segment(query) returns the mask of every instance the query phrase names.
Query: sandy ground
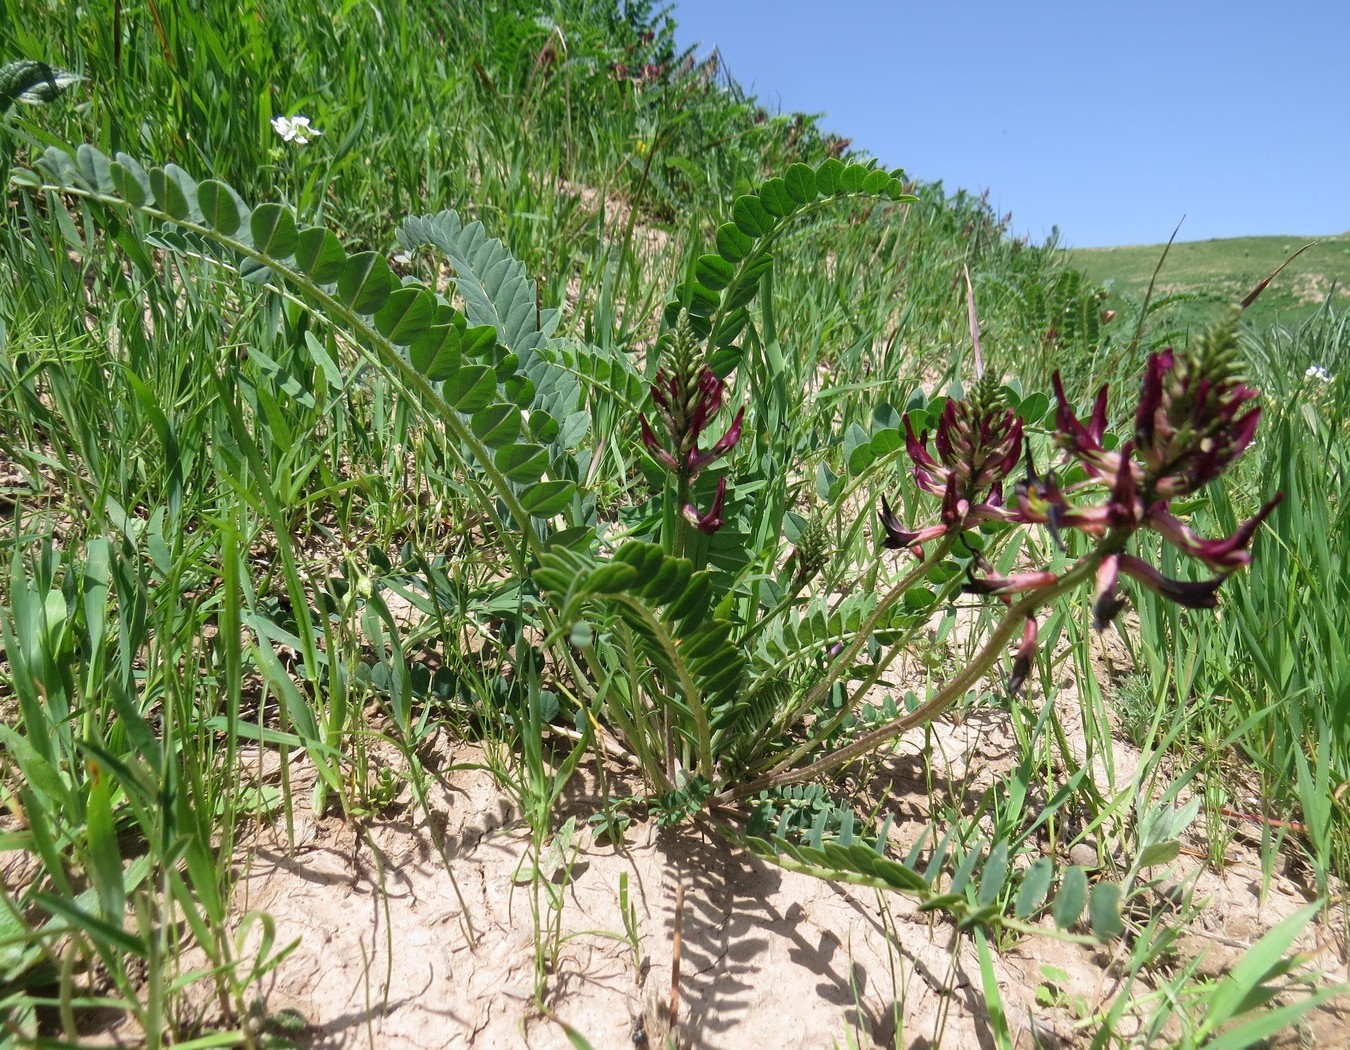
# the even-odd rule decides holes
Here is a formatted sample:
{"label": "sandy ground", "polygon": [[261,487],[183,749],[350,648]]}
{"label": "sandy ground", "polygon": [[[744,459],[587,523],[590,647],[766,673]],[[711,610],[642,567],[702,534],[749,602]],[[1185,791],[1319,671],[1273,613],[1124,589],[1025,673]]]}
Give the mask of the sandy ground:
{"label": "sandy ground", "polygon": [[[687,829],[659,833],[653,825],[630,826],[623,848],[595,844],[585,820],[598,807],[579,776],[556,816],[555,827],[575,815],[579,831],[567,856],[545,867],[562,907],[552,911],[541,892],[542,923],[558,935],[537,940],[526,869],[530,831],[471,749],[457,743],[438,776],[428,820],[412,807],[362,828],[299,815],[293,851],[275,826],[256,835],[247,848],[238,904],[273,915],[279,945],[299,937],[299,946],[258,990],[270,1012],[296,1010],[311,1024],[303,1045],[318,1048],[569,1047],[568,1026],[596,1049],[660,1046],[669,999],[678,885],[684,882],[678,1024],[684,1045],[703,1048],[777,1047],[994,1047],[975,944],[944,920],[920,913],[906,897],[831,883],[776,868]],[[1098,949],[1038,936],[1005,944],[993,967],[1017,1047],[1087,1046],[1094,1031],[1074,1024],[1114,998],[1124,944]],[[1210,900],[1183,945],[1191,955],[1204,953],[1203,973],[1223,973],[1262,933],[1308,900],[1295,878],[1278,875],[1263,901],[1258,856],[1239,840],[1222,872],[1211,872],[1190,849],[1177,862],[1177,877],[1195,874],[1197,899]],[[977,793],[998,788],[1015,744],[1000,715],[940,727],[932,753],[939,778]],[[907,743],[882,770],[898,821],[892,839],[913,841],[928,803],[918,748]],[[1319,1011],[1285,1046],[1350,1047],[1345,1000]],[[1299,945],[1331,979],[1347,979],[1344,930],[1330,926],[1309,930]],[[636,943],[626,934],[620,887],[626,878]],[[536,943],[546,945],[539,983],[545,1011],[536,1006]]]}

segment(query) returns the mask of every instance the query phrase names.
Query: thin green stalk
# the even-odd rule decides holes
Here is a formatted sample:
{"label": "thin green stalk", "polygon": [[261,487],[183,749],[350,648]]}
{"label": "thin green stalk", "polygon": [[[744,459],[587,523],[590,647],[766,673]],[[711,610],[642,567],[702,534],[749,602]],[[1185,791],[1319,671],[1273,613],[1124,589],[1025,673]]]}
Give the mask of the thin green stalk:
{"label": "thin green stalk", "polygon": [[[969,664],[926,703],[826,756],[799,769],[790,769],[791,764],[819,743],[824,735],[817,735],[802,744],[769,772],[744,784],[728,789],[721,797],[727,800],[749,797],[765,789],[803,781],[832,770],[872,751],[914,727],[928,723],[943,713],[981,679],[1000,658],[1029,615],[1092,578],[1102,558],[1121,549],[1129,534],[1122,530],[1112,530],[1097,547],[1082,558],[1053,584],[1033,592],[1010,607],[1001,622]],[[856,656],[868,634],[861,630],[849,652]],[[868,631],[878,618],[875,612],[868,622]],[[894,591],[886,599],[893,600]]]}
{"label": "thin green stalk", "polygon": [[[929,556],[921,561],[894,585],[859,628],[852,642],[835,660],[824,676],[806,695],[801,706],[807,711],[822,702],[840,676],[850,667],[867,644],[875,628],[905,593],[946,557],[955,543],[955,537],[948,536],[944,538]],[[793,765],[836,730],[852,711],[861,696],[860,692],[826,724],[825,728],[812,739],[802,743],[781,760],[766,777]]]}

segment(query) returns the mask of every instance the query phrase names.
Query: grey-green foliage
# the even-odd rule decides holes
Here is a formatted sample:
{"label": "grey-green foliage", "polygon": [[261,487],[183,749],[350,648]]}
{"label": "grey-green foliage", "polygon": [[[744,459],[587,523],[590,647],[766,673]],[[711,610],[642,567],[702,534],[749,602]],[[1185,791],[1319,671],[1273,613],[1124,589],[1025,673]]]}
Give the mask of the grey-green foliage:
{"label": "grey-green foliage", "polygon": [[56,99],[62,92],[82,79],[79,74],[35,60],[17,60],[0,67],[0,115],[5,114],[16,101],[32,104],[48,103]]}
{"label": "grey-green foliage", "polygon": [[[445,210],[436,214],[406,218],[395,235],[398,245],[409,252],[430,245],[443,253],[453,269],[452,282],[465,306],[464,313],[470,325],[492,327],[498,343],[517,357],[519,372],[532,384],[532,410],[547,412],[549,419],[559,424],[558,433],[546,443],[572,448],[586,432],[589,416],[578,409],[582,391],[577,375],[555,364],[551,350],[562,312],[541,306],[536,282],[529,278],[524,265],[512,255],[500,239],[490,237],[479,220],[466,224],[455,211]],[[537,429],[544,420],[531,420]]]}
{"label": "grey-green foliage", "polygon": [[[438,246],[444,244],[457,270],[457,286],[473,318],[415,280],[398,280],[381,254],[370,251],[348,253],[334,233],[322,226],[299,226],[289,208],[271,202],[251,209],[232,188],[214,179],[199,183],[175,164],[147,170],[124,152],[110,158],[86,144],[74,156],[52,147],[38,162],[48,181],[25,175],[20,181],[30,187],[67,192],[89,204],[130,207],[165,223],[160,231],[146,234],[146,240],[167,249],[204,256],[253,283],[269,283],[291,292],[349,335],[360,350],[391,372],[454,436],[467,469],[501,500],[531,547],[539,541],[535,521],[553,516],[570,504],[576,484],[560,473],[559,426],[547,411],[526,415],[521,409],[543,408],[540,397],[575,404],[575,377],[563,370],[539,371],[539,383],[522,372],[522,353],[538,354],[556,320],[537,313],[533,283],[499,242],[487,238],[476,223],[465,229],[446,212],[423,225]],[[98,215],[87,209],[84,219],[97,224]]]}

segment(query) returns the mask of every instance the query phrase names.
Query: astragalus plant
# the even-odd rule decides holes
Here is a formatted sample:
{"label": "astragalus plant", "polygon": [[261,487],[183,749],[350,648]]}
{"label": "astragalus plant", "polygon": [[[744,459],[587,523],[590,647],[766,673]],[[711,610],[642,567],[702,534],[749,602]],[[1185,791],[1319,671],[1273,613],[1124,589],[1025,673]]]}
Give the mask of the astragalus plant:
{"label": "astragalus plant", "polygon": [[[829,159],[815,168],[800,163],[736,199],[711,252],[697,258],[670,298],[648,365],[649,404],[631,406],[631,425],[603,437],[627,441],[656,490],[647,510],[618,529],[592,493],[587,377],[630,388],[638,366],[555,334],[559,315],[539,308],[534,287],[502,244],[452,213],[408,219],[398,234],[404,251],[436,251],[454,274],[445,291],[394,275],[380,252],[350,252],[324,227],[302,225],[275,203],[251,208],[227,185],[82,147],[75,157],[52,149],[22,182],[59,209],[63,193],[86,228],[104,222],[105,210],[138,212],[158,225],[137,235],[305,307],[363,361],[386,374],[444,444],[460,489],[506,552],[513,602],[492,607],[520,652],[516,688],[537,716],[542,675],[573,739],[636,765],[647,782],[647,804],[668,824],[701,819],[782,862],[916,893],[971,913],[914,868],[884,858],[882,835],[863,843],[846,824],[837,842],[753,836],[729,814],[889,746],[904,732],[931,721],[983,680],[1014,693],[1026,684],[1038,636],[1038,613],[1082,587],[1093,586],[1098,628],[1117,617],[1122,577],[1193,609],[1213,608],[1222,579],[1249,562],[1248,545],[1272,503],[1224,539],[1199,539],[1171,506],[1220,479],[1250,445],[1261,413],[1240,371],[1232,318],[1195,343],[1149,357],[1125,439],[1111,437],[1106,388],[1082,421],[1056,377],[1057,406],[1049,448],[990,376],[977,377],[965,396],[928,400],[873,436],[877,470],[907,453],[919,492],[939,501],[934,519],[906,523],[882,500],[879,547],[918,557],[893,585],[835,602],[808,589],[836,555],[823,521],[843,508],[827,507],[788,541],[788,472],[778,431],[790,431],[802,399],[782,382],[787,366],[773,323],[773,272],[792,225],[840,204],[902,209],[912,200],[901,173]],[[841,734],[893,654],[916,642],[935,609],[962,592],[988,599],[999,611],[971,658],[907,709],[860,735]],[[1057,545],[1076,532],[1075,555],[1052,569],[1031,564],[997,572],[986,553],[1022,529],[1044,529]],[[1167,578],[1131,547],[1141,531],[1153,531],[1212,574],[1199,582]],[[301,743],[335,778],[337,736],[313,718],[298,719]],[[408,733],[416,720],[407,689],[390,698],[394,726]],[[325,688],[316,646],[294,708]],[[1048,873],[1020,911],[1031,915],[1050,886]],[[974,912],[989,919],[996,886]],[[297,609],[310,600],[293,576]],[[1054,910],[1071,922],[1079,912],[1066,903]]]}

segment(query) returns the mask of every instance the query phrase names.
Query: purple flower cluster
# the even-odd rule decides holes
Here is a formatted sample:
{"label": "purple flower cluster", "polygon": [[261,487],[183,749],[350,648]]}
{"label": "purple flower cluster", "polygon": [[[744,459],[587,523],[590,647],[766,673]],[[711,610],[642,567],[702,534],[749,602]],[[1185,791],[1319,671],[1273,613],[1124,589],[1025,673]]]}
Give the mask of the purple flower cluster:
{"label": "purple flower cluster", "polygon": [[[1057,401],[1055,442],[1069,460],[1081,466],[1085,479],[1062,487],[1054,475],[1038,476],[1026,449],[1027,477],[1015,483],[1012,500],[1005,502],[1002,484],[1023,457],[1022,423],[992,395],[990,384],[982,382],[967,401],[947,403],[934,438],[936,457],[927,450],[927,433],[916,435],[906,418],[907,448],[919,487],[942,498],[940,523],[913,531],[904,529],[883,497],[879,515],[889,549],[916,549],[922,541],[964,531],[988,519],[1047,526],[1057,541],[1064,529],[1076,529],[1098,541],[1089,558],[1095,559],[1094,623],[1099,630],[1109,625],[1124,605],[1116,590],[1121,573],[1186,608],[1214,608],[1219,586],[1230,573],[1251,563],[1249,546],[1257,528],[1283,497],[1279,493],[1227,538],[1201,540],[1170,508],[1171,500],[1194,493],[1225,472],[1250,447],[1260,415],[1256,392],[1238,376],[1231,332],[1204,337],[1194,355],[1167,349],[1149,357],[1135,414],[1134,436],[1115,450],[1106,449],[1107,387],[1102,386],[1086,421],[1075,415],[1058,372],[1052,379]],[[1124,549],[1130,536],[1142,529],[1152,530],[1185,555],[1201,562],[1216,575],[1199,583],[1172,579]],[[1047,570],[995,576],[977,555],[982,577],[972,577],[966,590],[1000,597],[1011,605],[1011,595],[1032,593],[1055,585],[1061,577]],[[1036,620],[1029,615],[1009,686],[1015,690],[1026,679],[1036,644]]]}
{"label": "purple flower cluster", "polygon": [[[651,455],[686,487],[707,467],[731,451],[741,437],[745,409],[741,406],[728,429],[705,451],[700,449],[699,442],[712,419],[722,409],[726,384],[705,366],[701,366],[686,380],[676,372],[659,371],[651,392],[665,441],[659,438],[645,414],[640,414],[641,438]],[[718,482],[713,502],[708,511],[702,514],[694,504],[687,502],[682,511],[687,521],[710,536],[722,526],[727,478],[721,477]]]}

